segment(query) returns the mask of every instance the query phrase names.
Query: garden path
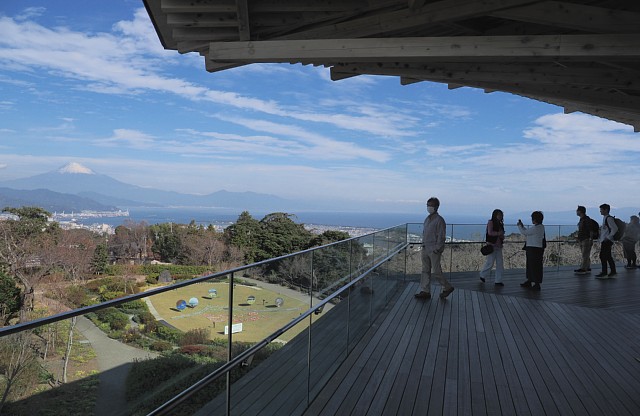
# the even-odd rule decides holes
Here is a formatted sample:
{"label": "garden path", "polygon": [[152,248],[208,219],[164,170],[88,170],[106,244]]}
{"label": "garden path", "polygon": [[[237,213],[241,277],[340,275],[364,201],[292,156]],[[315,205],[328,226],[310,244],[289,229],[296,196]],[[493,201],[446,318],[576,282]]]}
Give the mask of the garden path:
{"label": "garden path", "polygon": [[99,377],[100,383],[94,412],[95,416],[126,414],[125,383],[126,378],[131,368],[133,361],[156,358],[158,354],[132,347],[110,338],[87,318],[79,315],[76,328],[91,344],[96,353],[100,373]]}

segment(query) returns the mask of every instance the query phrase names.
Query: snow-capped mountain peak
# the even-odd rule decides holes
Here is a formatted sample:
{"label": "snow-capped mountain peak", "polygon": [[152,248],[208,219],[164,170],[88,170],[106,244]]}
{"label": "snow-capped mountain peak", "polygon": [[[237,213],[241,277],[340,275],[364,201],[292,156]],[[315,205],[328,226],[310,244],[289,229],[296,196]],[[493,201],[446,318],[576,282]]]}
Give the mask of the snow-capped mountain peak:
{"label": "snow-capped mountain peak", "polygon": [[58,173],[64,174],[68,173],[73,174],[95,174],[92,170],[80,164],[75,162],[71,162],[64,166],[59,169],[58,168]]}

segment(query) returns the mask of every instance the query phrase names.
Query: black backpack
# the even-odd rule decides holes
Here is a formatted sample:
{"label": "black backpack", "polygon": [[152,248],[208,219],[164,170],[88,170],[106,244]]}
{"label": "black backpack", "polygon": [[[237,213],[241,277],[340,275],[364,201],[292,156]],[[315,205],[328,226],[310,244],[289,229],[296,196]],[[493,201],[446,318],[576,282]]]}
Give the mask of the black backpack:
{"label": "black backpack", "polygon": [[[622,237],[624,233],[626,225],[626,223],[620,219],[615,217],[616,216],[612,216],[618,229],[616,233],[611,237],[613,242],[614,241],[619,241]],[[605,223],[609,229],[610,231],[610,228],[607,221],[605,219]]]}
{"label": "black backpack", "polygon": [[594,239],[598,239],[599,237],[599,232],[600,228],[599,223],[595,220],[591,218],[589,218],[588,228],[589,228],[591,238]]}

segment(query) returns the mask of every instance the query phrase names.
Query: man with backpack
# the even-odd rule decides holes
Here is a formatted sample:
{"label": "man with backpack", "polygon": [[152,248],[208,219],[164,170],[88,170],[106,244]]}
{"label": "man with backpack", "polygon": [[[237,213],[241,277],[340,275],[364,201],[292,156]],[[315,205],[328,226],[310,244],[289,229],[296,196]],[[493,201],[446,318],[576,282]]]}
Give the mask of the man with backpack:
{"label": "man with backpack", "polygon": [[582,260],[579,269],[574,270],[575,273],[579,275],[587,275],[591,270],[591,262],[590,258],[591,254],[591,249],[593,244],[593,240],[599,238],[599,224],[588,216],[586,214],[586,208],[583,206],[577,206],[576,214],[580,219],[578,225],[578,230],[577,239],[581,250]]}
{"label": "man with backpack", "polygon": [[[611,278],[616,275],[616,266],[612,256],[612,247],[618,232],[618,227],[614,218],[610,214],[610,204],[603,204],[599,206],[600,212],[603,217],[603,222],[600,228],[600,235],[599,240],[601,244],[600,253],[600,258],[602,266],[602,272],[595,276],[596,278],[603,279]],[[607,264],[610,268],[610,273],[607,274]]]}

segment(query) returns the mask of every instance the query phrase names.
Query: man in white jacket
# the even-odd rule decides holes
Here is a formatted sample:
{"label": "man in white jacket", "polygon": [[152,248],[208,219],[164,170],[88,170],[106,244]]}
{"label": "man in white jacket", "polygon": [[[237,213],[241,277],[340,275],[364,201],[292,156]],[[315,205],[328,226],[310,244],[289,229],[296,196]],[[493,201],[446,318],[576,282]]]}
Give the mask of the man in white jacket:
{"label": "man in white jacket", "polygon": [[[600,228],[600,235],[599,240],[601,244],[599,257],[602,265],[602,271],[595,277],[599,279],[604,279],[611,278],[616,275],[616,266],[612,255],[613,237],[618,230],[617,226],[614,219],[610,214],[610,204],[603,204],[599,206],[600,212],[603,217],[602,225]],[[607,265],[609,266],[611,272],[607,273]]]}

